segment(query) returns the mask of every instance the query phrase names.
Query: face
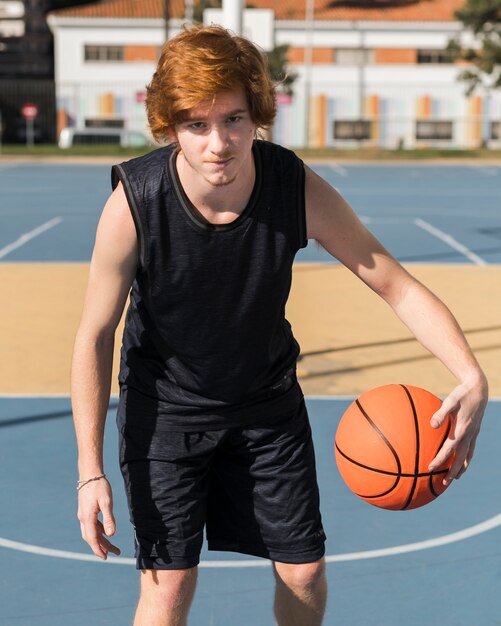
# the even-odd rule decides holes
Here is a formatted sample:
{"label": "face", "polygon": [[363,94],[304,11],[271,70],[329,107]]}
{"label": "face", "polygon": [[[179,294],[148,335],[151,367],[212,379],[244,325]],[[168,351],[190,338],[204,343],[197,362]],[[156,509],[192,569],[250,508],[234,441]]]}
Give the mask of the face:
{"label": "face", "polygon": [[255,136],[256,126],[251,118],[247,101],[243,90],[218,93],[213,101],[205,101],[189,110],[186,119],[175,126],[174,137],[180,148],[178,159],[178,167],[183,178],[191,183],[214,188],[227,186],[238,180],[242,180],[253,172],[252,145]]}

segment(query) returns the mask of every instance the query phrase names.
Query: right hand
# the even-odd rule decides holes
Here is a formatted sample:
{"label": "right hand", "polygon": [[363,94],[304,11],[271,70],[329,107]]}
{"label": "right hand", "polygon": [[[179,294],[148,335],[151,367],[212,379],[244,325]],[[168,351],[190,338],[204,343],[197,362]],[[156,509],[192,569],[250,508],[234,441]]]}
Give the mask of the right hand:
{"label": "right hand", "polygon": [[[78,492],[78,518],[80,522],[82,537],[89,545],[95,555],[106,561],[109,551],[116,555],[121,554],[119,549],[106,538],[114,535],[116,527],[112,509],[113,503],[111,486],[107,480],[104,478],[84,485]],[[102,523],[99,517],[100,512],[102,516]]]}

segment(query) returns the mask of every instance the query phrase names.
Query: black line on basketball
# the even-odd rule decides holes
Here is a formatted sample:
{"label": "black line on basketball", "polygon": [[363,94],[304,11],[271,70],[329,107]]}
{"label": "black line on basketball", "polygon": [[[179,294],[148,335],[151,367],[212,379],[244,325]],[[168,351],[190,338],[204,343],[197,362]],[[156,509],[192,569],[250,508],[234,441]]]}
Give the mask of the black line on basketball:
{"label": "black line on basketball", "polygon": [[396,472],[385,470],[380,469],[370,466],[364,464],[352,458],[342,451],[337,443],[335,443],[335,447],[338,452],[347,460],[355,465],[368,470],[381,474],[398,477],[409,478],[417,476],[418,478],[445,473],[449,470],[445,469],[432,472],[420,472],[416,475],[415,473],[410,473]]}
{"label": "black line on basketball", "polygon": [[394,457],[397,464],[397,474],[401,476],[401,464],[397,452],[394,448],[390,442],[378,427],[372,420],[362,406],[359,400],[357,398],[356,403],[359,409],[363,415],[369,423],[374,429],[391,451]]}
{"label": "black line on basketball", "polygon": [[405,510],[409,506],[412,501],[416,488],[419,470],[420,445],[420,441],[419,424],[416,410],[414,402],[412,396],[407,388],[403,385],[401,385],[405,392],[409,400],[412,410],[413,417],[415,429],[416,439],[416,447],[415,464],[414,479],[408,497],[401,510]]}
{"label": "black line on basketball", "polygon": [[381,497],[388,494],[395,488],[403,474],[377,469],[372,467],[361,463],[353,459],[343,452],[335,442],[335,447],[338,452],[347,460],[353,464],[364,469],[377,473],[392,476],[396,479],[394,483],[389,489],[384,492],[374,495],[366,495],[356,492],[359,497],[366,498],[376,498]]}

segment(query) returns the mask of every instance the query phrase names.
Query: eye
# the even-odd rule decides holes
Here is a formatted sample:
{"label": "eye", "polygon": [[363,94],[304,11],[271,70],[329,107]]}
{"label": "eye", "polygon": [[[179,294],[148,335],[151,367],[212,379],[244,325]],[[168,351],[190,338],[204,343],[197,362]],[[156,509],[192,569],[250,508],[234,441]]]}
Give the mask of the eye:
{"label": "eye", "polygon": [[226,120],[231,124],[235,124],[239,122],[242,118],[242,117],[238,115],[233,115],[235,116],[231,116]]}
{"label": "eye", "polygon": [[193,130],[200,130],[204,128],[205,126],[206,125],[202,122],[192,122],[188,124],[188,128],[189,128]]}

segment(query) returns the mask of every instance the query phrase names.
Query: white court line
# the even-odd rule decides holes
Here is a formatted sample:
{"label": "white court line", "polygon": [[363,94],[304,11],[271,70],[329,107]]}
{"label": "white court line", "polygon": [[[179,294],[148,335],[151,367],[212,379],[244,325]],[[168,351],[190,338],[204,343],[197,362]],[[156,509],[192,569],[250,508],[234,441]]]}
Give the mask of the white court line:
{"label": "white court line", "polygon": [[348,170],[341,166],[333,164],[329,164],[330,169],[334,170],[336,173],[343,177],[348,177],[349,173]]}
{"label": "white court line", "polygon": [[487,262],[459,242],[450,235],[433,226],[427,222],[419,218],[414,220],[414,224],[436,237],[451,247],[465,256],[474,264],[480,266],[488,266]]}
{"label": "white court line", "polygon": [[13,251],[21,247],[31,240],[54,227],[62,222],[62,217],[57,217],[28,232],[23,234],[15,241],[0,249],[0,259],[3,258]]}
{"label": "white court line", "polygon": [[501,170],[496,166],[476,165],[471,166],[471,167],[482,174],[489,176],[497,176],[500,172]]}
{"label": "white court line", "polygon": [[[344,562],[377,558],[402,554],[434,548],[460,541],[479,535],[495,528],[501,526],[501,513],[480,523],[456,532],[427,540],[384,548],[364,551],[331,555],[326,556],[326,562]],[[14,541],[0,537],[0,547],[47,557],[93,562],[103,562],[92,554],[52,549]],[[254,560],[216,561],[202,561],[198,567],[205,568],[231,568],[266,567],[271,564],[268,560]],[[330,401],[334,399],[353,400],[356,396],[347,395],[339,396],[316,395],[307,395],[305,399]],[[110,556],[106,563],[116,565],[135,565],[135,559],[131,558]],[[0,394],[0,398],[28,398],[35,397],[30,394]],[[501,402],[501,398],[490,398],[490,402]],[[57,394],[51,397],[62,397]]]}
{"label": "white court line", "polygon": [[[454,533],[419,542],[379,549],[326,556],[326,562],[344,562],[377,558],[429,549],[464,540],[501,526],[501,513],[480,523]],[[90,554],[51,549],[10,540],[0,537],[0,547],[42,556],[82,561],[101,562],[99,558]],[[268,567],[271,563],[267,560],[254,560],[208,561],[200,561],[199,568],[235,568],[258,567]],[[110,557],[106,563],[117,565],[135,565],[135,559],[123,557]]]}

